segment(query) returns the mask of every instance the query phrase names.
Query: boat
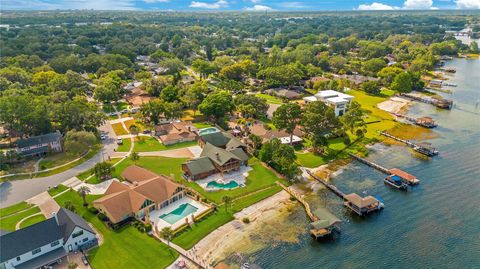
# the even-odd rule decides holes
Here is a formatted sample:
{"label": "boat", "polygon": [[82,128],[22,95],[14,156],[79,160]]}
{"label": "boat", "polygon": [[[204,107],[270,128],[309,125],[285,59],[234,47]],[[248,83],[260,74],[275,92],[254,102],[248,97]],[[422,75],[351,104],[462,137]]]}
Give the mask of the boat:
{"label": "boat", "polygon": [[241,267],[241,269],[249,269],[250,268],[250,264],[247,262],[248,263],[243,263]]}
{"label": "boat", "polygon": [[387,184],[395,188],[402,190],[407,190],[408,186],[404,183],[400,177],[395,175],[390,175],[384,179],[385,184]]}

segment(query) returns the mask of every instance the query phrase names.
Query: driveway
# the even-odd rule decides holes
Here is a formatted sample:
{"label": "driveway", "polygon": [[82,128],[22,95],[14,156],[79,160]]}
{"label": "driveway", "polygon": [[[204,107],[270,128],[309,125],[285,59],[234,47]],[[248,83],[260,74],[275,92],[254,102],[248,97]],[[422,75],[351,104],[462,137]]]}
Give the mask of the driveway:
{"label": "driveway", "polygon": [[28,199],[48,190],[51,187],[58,185],[82,172],[94,167],[96,163],[106,160],[112,155],[117,146],[116,143],[116,135],[108,122],[98,129],[107,135],[107,139],[103,141],[103,149],[93,157],[81,164],[66,171],[50,176],[29,179],[8,181],[1,184],[0,187],[0,208],[6,207]]}

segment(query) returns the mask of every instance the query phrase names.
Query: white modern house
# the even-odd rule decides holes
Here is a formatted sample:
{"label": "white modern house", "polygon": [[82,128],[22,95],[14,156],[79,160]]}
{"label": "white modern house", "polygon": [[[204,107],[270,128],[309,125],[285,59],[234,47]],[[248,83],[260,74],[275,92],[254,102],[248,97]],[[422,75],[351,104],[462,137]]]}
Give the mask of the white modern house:
{"label": "white modern house", "polygon": [[330,106],[334,109],[336,116],[342,116],[346,112],[348,104],[355,98],[350,95],[339,92],[332,90],[326,90],[324,91],[320,91],[316,94],[312,96],[304,97],[303,100],[307,103],[316,101],[320,101]]}
{"label": "white modern house", "polygon": [[64,262],[65,258],[69,252],[76,251],[82,249],[87,249],[97,244],[97,239],[94,231],[82,217],[62,207],[53,217],[43,221],[13,232],[0,235],[0,269],[23,269],[42,268],[47,266]]}

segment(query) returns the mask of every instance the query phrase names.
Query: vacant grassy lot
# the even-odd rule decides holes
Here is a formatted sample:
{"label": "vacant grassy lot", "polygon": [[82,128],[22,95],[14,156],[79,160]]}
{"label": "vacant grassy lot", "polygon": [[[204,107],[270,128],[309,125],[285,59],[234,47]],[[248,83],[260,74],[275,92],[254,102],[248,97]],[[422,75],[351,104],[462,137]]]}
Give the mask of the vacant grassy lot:
{"label": "vacant grassy lot", "polygon": [[[151,237],[144,233],[140,232],[132,226],[127,225],[120,229],[114,230],[110,229],[86,208],[82,206],[82,201],[79,195],[73,190],[59,196],[55,199],[62,207],[68,200],[74,205],[77,213],[94,226],[96,230],[102,234],[104,241],[102,246],[95,248],[88,252],[88,257],[92,267],[96,269],[119,268],[129,268],[133,269],[148,268],[165,268],[173,262],[178,257],[178,253],[164,244]],[[89,204],[100,196],[88,195],[87,200]]]}

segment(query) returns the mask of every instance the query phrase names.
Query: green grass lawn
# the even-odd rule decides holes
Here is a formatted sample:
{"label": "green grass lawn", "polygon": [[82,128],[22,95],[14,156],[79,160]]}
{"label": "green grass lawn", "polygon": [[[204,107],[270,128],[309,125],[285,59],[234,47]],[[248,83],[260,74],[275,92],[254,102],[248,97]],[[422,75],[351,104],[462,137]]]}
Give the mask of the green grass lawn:
{"label": "green grass lawn", "polygon": [[194,127],[198,129],[208,128],[210,127],[214,127],[214,125],[210,123],[206,122],[195,122],[197,123],[193,123]]}
{"label": "green grass lawn", "polygon": [[71,155],[64,152],[60,152],[62,153],[55,153],[42,159],[39,164],[39,170],[43,170],[55,167],[69,162],[74,160],[81,156],[75,155]]}
{"label": "green grass lawn", "polygon": [[118,111],[122,111],[120,110],[126,109],[128,108],[128,104],[125,102],[116,102],[114,105],[117,110]]}
{"label": "green grass lawn", "polygon": [[126,138],[121,140],[123,141],[122,145],[119,145],[117,149],[118,152],[128,152],[130,150],[131,144],[131,140],[130,138]]}
{"label": "green grass lawn", "polygon": [[[120,229],[114,230],[110,229],[86,208],[82,206],[82,201],[79,195],[75,191],[70,191],[54,199],[62,206],[68,201],[74,204],[77,213],[94,226],[97,231],[101,233],[104,239],[103,245],[93,249],[88,252],[88,258],[93,268],[97,269],[120,268],[138,269],[143,268],[165,268],[173,262],[178,257],[178,253],[169,247],[144,233],[142,233],[132,226],[127,225]],[[101,196],[88,195],[86,200],[90,203]]]}
{"label": "green grass lawn", "polygon": [[0,217],[3,217],[17,212],[23,210],[30,208],[33,205],[31,205],[26,202],[21,202],[16,204],[15,204],[8,207],[1,208],[0,211]]}
{"label": "green grass lawn", "polygon": [[20,225],[20,228],[24,228],[40,222],[46,219],[44,215],[42,214],[38,214],[40,215],[36,215],[24,220]]}
{"label": "green grass lawn", "polygon": [[[175,179],[178,180],[181,178],[183,173],[181,169],[181,164],[188,160],[185,158],[179,158],[157,157],[141,157],[136,163],[136,165],[143,167],[152,171],[158,174],[163,174],[167,176],[173,174]],[[127,158],[116,166],[115,167],[115,171],[112,176],[120,179],[120,174],[129,166],[135,164],[131,159]]]}
{"label": "green grass lawn", "polygon": [[280,98],[273,96],[265,94],[259,93],[256,94],[256,96],[259,97],[266,99],[267,103],[272,104],[283,104],[283,102]]}
{"label": "green grass lawn", "polygon": [[50,188],[48,191],[48,192],[52,197],[68,189],[69,188],[64,185],[60,184],[55,187]]}
{"label": "green grass lawn", "polygon": [[112,126],[112,127],[114,131],[117,136],[124,135],[125,135],[129,134],[127,130],[124,129],[122,123],[115,123],[110,125]]}
{"label": "green grass lawn", "polygon": [[17,223],[24,218],[33,214],[40,212],[40,209],[37,207],[33,207],[23,212],[12,215],[2,219],[0,219],[0,229],[6,230],[9,231],[14,231]]}
{"label": "green grass lawn", "polygon": [[197,145],[197,141],[191,141],[178,143],[170,145],[165,145],[159,142],[156,138],[152,137],[143,137],[144,141],[140,141],[136,140],[135,142],[134,149],[135,152],[145,152],[158,151],[169,150],[188,147]]}

